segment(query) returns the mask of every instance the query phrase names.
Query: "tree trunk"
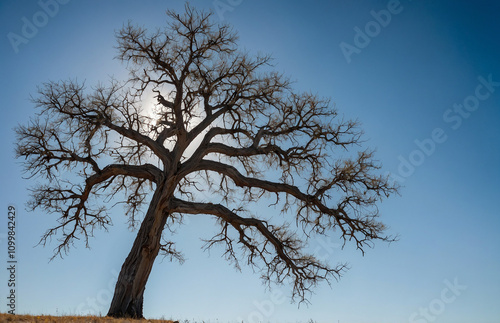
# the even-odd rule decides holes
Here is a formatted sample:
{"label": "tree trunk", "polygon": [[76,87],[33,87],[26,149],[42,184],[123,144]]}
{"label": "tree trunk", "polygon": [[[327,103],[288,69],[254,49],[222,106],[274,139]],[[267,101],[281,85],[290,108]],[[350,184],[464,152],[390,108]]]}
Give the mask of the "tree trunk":
{"label": "tree trunk", "polygon": [[142,223],[132,248],[121,269],[116,285],[114,295],[107,316],[118,317],[143,318],[143,296],[146,284],[155,259],[159,252],[161,235],[166,222],[167,216],[163,214],[160,203],[164,190],[160,187],[155,190],[152,200],[145,217]]}

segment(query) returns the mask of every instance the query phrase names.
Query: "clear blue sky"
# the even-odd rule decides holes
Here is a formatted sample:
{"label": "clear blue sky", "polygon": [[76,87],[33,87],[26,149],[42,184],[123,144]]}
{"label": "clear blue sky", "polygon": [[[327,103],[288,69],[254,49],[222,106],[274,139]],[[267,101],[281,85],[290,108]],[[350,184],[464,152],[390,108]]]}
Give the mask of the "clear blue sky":
{"label": "clear blue sky", "polygon": [[[375,1],[329,1],[199,0],[190,2],[198,7],[216,10],[217,5],[226,4],[226,10],[216,13],[215,19],[232,24],[239,33],[241,46],[251,51],[270,53],[276,60],[276,68],[290,75],[299,89],[331,97],[341,112],[362,122],[368,145],[377,148],[377,156],[389,173],[404,186],[399,195],[379,205],[383,221],[390,226],[389,233],[400,235],[400,241],[390,245],[378,243],[363,256],[349,247],[339,250],[336,238],[314,242],[312,247],[333,263],[348,261],[352,267],[337,284],[318,286],[308,307],[289,303],[290,286],[277,286],[269,293],[249,267],[238,273],[214,250],[211,255],[202,252],[200,238],[210,238],[212,222],[194,216],[174,237],[188,259],[183,265],[157,260],[145,292],[145,316],[216,322],[256,322],[258,318],[273,322],[305,322],[311,319],[320,322],[366,323],[385,322],[500,322],[500,213],[498,209],[500,170],[500,27],[498,16],[500,1],[443,1],[427,0]],[[48,262],[55,244],[34,248],[43,232],[55,223],[55,218],[39,211],[27,213],[24,209],[30,182],[22,180],[19,162],[14,159],[14,125],[25,122],[34,110],[28,98],[43,81],[76,78],[94,84],[111,76],[125,77],[125,69],[114,57],[114,31],[129,19],[138,24],[153,28],[164,25],[166,8],[182,10],[183,1],[68,1],[49,15],[40,14],[42,7],[35,1],[4,1],[0,2],[1,58],[1,168],[0,269],[6,262],[6,207],[13,203],[18,209],[18,313],[59,314],[106,313],[116,276],[133,242],[134,233],[127,230],[126,220],[118,207],[113,214],[114,226],[107,232],[97,232],[89,250],[77,243],[65,259]],[[23,38],[23,16],[29,21],[38,20],[38,31],[24,29],[26,40],[13,46],[7,35],[14,33]],[[0,271],[0,312],[6,312],[7,270]]]}

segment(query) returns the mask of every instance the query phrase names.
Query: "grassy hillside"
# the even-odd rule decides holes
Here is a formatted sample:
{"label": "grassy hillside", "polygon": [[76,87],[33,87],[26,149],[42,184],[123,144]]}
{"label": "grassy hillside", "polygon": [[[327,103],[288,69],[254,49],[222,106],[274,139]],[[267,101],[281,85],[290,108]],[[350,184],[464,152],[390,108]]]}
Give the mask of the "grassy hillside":
{"label": "grassy hillside", "polygon": [[156,323],[178,323],[177,321],[165,320],[149,320],[145,319],[141,320],[129,319],[117,319],[105,317],[89,316],[47,316],[43,315],[39,316],[23,315],[1,314],[0,312],[0,322],[5,322],[46,323],[61,322],[84,323],[149,323],[147,322]]}

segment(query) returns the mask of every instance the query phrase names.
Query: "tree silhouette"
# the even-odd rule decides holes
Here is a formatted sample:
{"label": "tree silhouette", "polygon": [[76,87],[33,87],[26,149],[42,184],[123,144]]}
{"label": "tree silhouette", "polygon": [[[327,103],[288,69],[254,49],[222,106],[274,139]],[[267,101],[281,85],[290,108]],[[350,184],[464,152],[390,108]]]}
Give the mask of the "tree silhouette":
{"label": "tree silhouette", "polygon": [[[165,236],[171,226],[191,214],[204,214],[214,217],[219,232],[207,242],[207,248],[222,244],[225,257],[238,268],[241,260],[260,271],[265,283],[291,283],[293,298],[303,302],[311,290],[320,281],[339,278],[345,268],[344,264],[330,266],[308,252],[307,243],[311,237],[336,232],[344,243],[351,241],[361,252],[375,240],[393,240],[384,234],[385,226],[379,221],[376,202],[396,191],[387,178],[376,174],[379,167],[373,159],[373,151],[360,149],[362,133],[356,121],[344,121],[328,100],[309,93],[296,93],[286,77],[270,70],[270,56],[251,56],[238,50],[236,35],[229,26],[211,22],[211,13],[199,11],[187,5],[185,14],[167,11],[170,22],[165,29],[151,32],[128,23],[117,34],[119,57],[130,71],[130,79],[123,83],[115,81],[89,89],[75,81],[50,82],[41,86],[34,100],[39,112],[28,124],[18,126],[17,156],[24,158],[25,169],[30,175],[46,179],[33,189],[29,207],[60,215],[56,226],[46,231],[41,240],[42,245],[54,235],[60,239],[53,257],[66,253],[75,239],[83,238],[86,244],[96,228],[107,228],[111,223],[108,205],[117,200],[125,204],[125,211],[132,225],[141,223],[133,246],[121,269],[108,315],[118,317],[141,317],[145,286],[155,259],[160,252],[182,261],[182,255]],[[256,217],[254,203],[271,200],[277,214],[269,219]],[[148,110],[145,97],[153,93],[157,100],[154,113]],[[212,196],[209,203],[199,196],[201,191]]]}

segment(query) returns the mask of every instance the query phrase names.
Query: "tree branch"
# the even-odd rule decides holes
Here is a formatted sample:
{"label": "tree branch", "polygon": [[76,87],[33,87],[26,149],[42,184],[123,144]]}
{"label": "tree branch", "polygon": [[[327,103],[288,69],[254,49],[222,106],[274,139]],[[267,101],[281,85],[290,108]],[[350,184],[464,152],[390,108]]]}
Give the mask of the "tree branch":
{"label": "tree branch", "polygon": [[[254,218],[244,218],[220,204],[189,202],[175,199],[170,204],[169,211],[187,214],[209,214],[217,217],[234,228],[238,234],[240,243],[246,248],[248,265],[259,267],[256,261],[260,260],[264,265],[262,269],[264,281],[269,282],[274,281],[281,283],[287,278],[292,278],[294,283],[293,296],[299,297],[301,302],[306,300],[305,292],[310,292],[311,287],[321,280],[327,280],[340,277],[346,266],[342,264],[333,269],[318,261],[314,256],[303,253],[300,240],[293,234],[288,231],[285,226],[277,227],[269,224],[265,221]],[[230,247],[231,253],[230,257],[237,262],[232,245],[232,240],[228,234],[226,225],[224,223],[222,233],[209,241],[209,246],[224,241]],[[254,228],[263,240],[259,242],[259,237],[252,234]]]}

